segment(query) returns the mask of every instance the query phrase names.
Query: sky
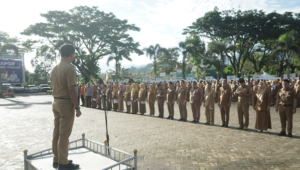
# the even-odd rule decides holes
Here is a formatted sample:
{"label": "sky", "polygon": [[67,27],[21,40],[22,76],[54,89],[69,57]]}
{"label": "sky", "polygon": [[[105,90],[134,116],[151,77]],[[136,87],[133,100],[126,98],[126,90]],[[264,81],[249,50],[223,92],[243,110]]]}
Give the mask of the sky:
{"label": "sky", "polygon": [[[0,30],[7,33],[12,37],[18,37],[23,40],[32,39],[36,39],[39,37],[31,36],[24,36],[19,34],[24,30],[31,25],[40,22],[45,22],[44,18],[39,14],[54,10],[67,11],[77,6],[98,6],[100,11],[111,12],[119,19],[127,19],[130,24],[134,24],[141,29],[140,32],[133,32],[131,35],[135,41],[140,43],[140,48],[142,49],[151,45],[159,44],[163,47],[169,48],[178,46],[179,42],[185,40],[185,36],[182,35],[183,29],[191,25],[198,18],[202,17],[205,13],[213,10],[216,6],[221,10],[239,9],[244,10],[251,10],[255,9],[267,12],[275,11],[282,13],[287,11],[294,12],[300,12],[300,0],[74,0],[70,1],[54,0],[14,0],[6,1],[2,0],[0,10],[0,19],[1,23]],[[152,62],[146,55],[140,56],[133,54],[131,56],[133,62],[125,60],[122,61],[122,66],[126,67],[145,65]],[[25,67],[32,73],[34,69],[29,62],[34,57],[35,52],[25,53]],[[99,61],[102,72],[111,69],[115,69],[112,62],[108,67],[106,64],[107,56]]]}

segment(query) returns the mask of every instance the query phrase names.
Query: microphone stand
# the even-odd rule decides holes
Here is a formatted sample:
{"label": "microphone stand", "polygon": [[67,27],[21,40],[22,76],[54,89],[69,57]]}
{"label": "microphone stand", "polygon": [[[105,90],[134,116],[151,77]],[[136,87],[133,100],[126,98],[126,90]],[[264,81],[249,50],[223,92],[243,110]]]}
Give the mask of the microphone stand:
{"label": "microphone stand", "polygon": [[[109,147],[109,136],[108,132],[107,117],[107,110],[106,105],[107,107],[106,102],[107,104],[106,98],[106,94],[102,95],[104,102],[105,107],[104,108],[105,114],[106,130],[106,138],[108,147]],[[85,71],[85,68],[83,64],[81,64],[81,68],[82,71],[92,83],[94,85],[98,88],[90,77]],[[110,155],[110,150],[108,149],[108,155]],[[79,65],[80,65],[79,63],[75,63]]]}

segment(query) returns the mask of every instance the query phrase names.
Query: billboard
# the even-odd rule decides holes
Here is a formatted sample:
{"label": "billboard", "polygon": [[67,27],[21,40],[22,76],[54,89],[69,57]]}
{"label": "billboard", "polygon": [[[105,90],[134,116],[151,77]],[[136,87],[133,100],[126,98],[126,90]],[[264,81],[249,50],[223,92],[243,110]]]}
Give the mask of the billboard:
{"label": "billboard", "polygon": [[22,61],[10,60],[0,60],[1,79],[1,83],[22,83],[23,71],[22,65]]}

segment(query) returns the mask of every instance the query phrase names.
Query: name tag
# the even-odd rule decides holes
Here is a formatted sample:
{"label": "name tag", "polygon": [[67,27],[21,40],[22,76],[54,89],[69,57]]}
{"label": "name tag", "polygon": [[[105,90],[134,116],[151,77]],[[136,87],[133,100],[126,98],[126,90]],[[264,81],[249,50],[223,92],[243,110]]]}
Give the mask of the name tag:
{"label": "name tag", "polygon": [[131,101],[127,101],[127,104],[128,106],[131,105]]}
{"label": "name tag", "polygon": [[114,103],[118,103],[118,100],[116,99],[114,99]]}
{"label": "name tag", "polygon": [[141,101],[141,104],[145,104],[145,101]]}

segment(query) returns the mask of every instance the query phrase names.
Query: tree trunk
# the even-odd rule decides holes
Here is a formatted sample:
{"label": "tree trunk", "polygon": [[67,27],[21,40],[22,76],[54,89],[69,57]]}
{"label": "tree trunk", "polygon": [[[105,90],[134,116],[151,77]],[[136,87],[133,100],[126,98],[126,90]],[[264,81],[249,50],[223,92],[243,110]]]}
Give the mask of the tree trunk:
{"label": "tree trunk", "polygon": [[157,77],[156,70],[156,57],[154,57],[154,68],[155,80],[156,82],[156,75]]}
{"label": "tree trunk", "polygon": [[183,62],[182,71],[183,79],[185,79],[185,67],[186,65],[185,60],[185,56],[183,56]]}

